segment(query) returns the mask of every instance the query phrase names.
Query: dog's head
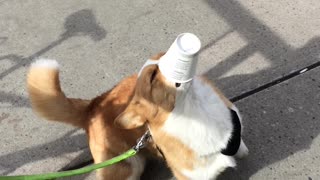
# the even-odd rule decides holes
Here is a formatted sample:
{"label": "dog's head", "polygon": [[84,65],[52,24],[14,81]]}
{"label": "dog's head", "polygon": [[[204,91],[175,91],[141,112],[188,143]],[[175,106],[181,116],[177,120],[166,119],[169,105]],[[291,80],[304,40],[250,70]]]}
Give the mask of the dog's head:
{"label": "dog's head", "polygon": [[[156,123],[160,123],[165,119],[158,118],[164,113],[170,113],[173,109],[175,104],[177,89],[178,84],[167,80],[163,75],[159,69],[158,64],[152,64],[146,66],[142,69],[136,85],[135,93],[131,101],[123,113],[119,115],[115,121],[116,126],[126,129],[130,129],[142,126],[147,122],[150,124]],[[157,60],[165,53],[161,53],[150,59]]]}

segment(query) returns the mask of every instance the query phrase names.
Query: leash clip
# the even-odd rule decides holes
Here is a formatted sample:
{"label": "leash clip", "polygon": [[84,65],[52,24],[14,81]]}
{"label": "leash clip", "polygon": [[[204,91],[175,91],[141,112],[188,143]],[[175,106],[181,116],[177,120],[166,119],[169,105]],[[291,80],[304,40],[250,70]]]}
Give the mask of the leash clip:
{"label": "leash clip", "polygon": [[146,146],[148,142],[151,138],[151,135],[149,130],[147,130],[143,136],[137,140],[137,144],[133,147],[134,150],[138,152],[140,150]]}

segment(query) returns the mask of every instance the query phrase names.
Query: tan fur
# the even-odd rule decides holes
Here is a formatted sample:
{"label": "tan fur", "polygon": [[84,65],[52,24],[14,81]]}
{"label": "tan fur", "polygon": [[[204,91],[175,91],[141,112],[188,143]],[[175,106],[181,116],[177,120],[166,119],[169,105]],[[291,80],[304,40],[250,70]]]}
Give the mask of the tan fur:
{"label": "tan fur", "polygon": [[67,121],[71,124],[78,127],[84,127],[85,123],[84,119],[86,115],[86,109],[91,101],[70,98],[66,98],[65,94],[61,90],[59,80],[58,71],[54,69],[32,68],[28,75],[28,83],[27,81],[29,95],[33,108],[40,116],[44,117],[49,120],[61,121],[63,122]]}
{"label": "tan fur", "polygon": [[[192,170],[196,164],[193,164],[197,161],[194,153],[190,148],[185,145],[178,139],[168,134],[162,130],[163,125],[174,108],[176,96],[176,91],[175,84],[166,80],[166,79],[161,73],[157,65],[149,65],[143,69],[137,83],[136,90],[133,98],[126,109],[115,121],[115,122],[120,128],[131,129],[139,127],[147,123],[152,133],[152,136],[155,142],[163,152],[166,160],[170,168],[177,179],[182,180],[188,179],[178,170]],[[230,108],[234,105],[223,95],[219,89],[215,87],[211,81],[204,77],[200,78],[211,86],[214,91],[216,92],[226,105],[226,106]],[[134,118],[134,122],[129,120]],[[203,162],[196,162],[201,164]]]}
{"label": "tan fur", "polygon": [[[67,98],[61,89],[59,81],[59,74],[58,70],[54,69],[39,67],[32,67],[28,74],[27,81],[28,91],[33,109],[42,117],[46,119],[70,124],[84,129],[87,132],[90,149],[95,163],[99,163],[116,156],[135,146],[136,141],[146,130],[145,126],[132,130],[125,130],[114,127],[114,121],[117,116],[124,111],[132,97],[136,86],[137,75],[133,75],[123,80],[111,90],[91,100],[86,100]],[[130,164],[124,161],[115,165],[99,170],[97,175],[100,179],[115,180],[123,180],[128,178],[132,173],[132,168]],[[142,154],[147,157],[151,156],[160,155],[155,149],[155,144],[149,144],[148,151],[143,150]],[[161,57],[161,54],[154,57],[157,58]]]}
{"label": "tan fur", "polygon": [[[135,94],[132,100],[126,109],[116,120],[115,123],[123,128],[136,128],[148,121],[148,125],[152,132],[152,137],[164,154],[168,154],[164,157],[174,174],[179,180],[186,179],[181,173],[174,169],[184,169],[188,170],[193,168],[194,153],[191,149],[187,147],[178,139],[161,130],[161,128],[174,107],[176,95],[176,89],[174,88],[175,84],[168,82],[162,74],[161,74],[156,64],[145,67],[137,83]],[[126,116],[135,117],[138,122],[133,123],[128,121],[129,118]],[[151,80],[152,74],[156,72],[155,80]],[[166,146],[160,146],[164,144]]]}

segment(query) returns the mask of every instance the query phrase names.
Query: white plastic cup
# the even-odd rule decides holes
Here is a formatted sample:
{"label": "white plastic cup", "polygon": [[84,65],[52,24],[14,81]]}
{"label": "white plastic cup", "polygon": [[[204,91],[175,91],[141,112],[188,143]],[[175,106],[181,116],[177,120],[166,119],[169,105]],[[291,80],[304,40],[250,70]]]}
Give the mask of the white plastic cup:
{"label": "white plastic cup", "polygon": [[201,47],[201,43],[198,37],[191,33],[183,33],[178,36],[170,47],[166,54],[161,57],[159,61],[159,68],[161,72],[167,79],[176,83],[185,83],[191,81],[195,75],[198,58],[198,53]]}

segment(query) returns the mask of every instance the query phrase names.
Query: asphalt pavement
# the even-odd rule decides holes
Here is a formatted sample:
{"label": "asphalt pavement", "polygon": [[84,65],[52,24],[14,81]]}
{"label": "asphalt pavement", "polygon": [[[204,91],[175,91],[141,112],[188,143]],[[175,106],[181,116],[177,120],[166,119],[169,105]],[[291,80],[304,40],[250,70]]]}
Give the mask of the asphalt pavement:
{"label": "asphalt pavement", "polygon": [[[91,157],[84,131],[66,125],[46,121],[36,116],[32,111],[26,90],[26,73],[31,62],[38,58],[57,59],[61,68],[61,83],[66,95],[72,97],[90,99],[108,90],[123,78],[138,71],[148,57],[158,52],[167,50],[177,35],[184,32],[195,33],[202,41],[202,49],[199,56],[198,74],[206,74],[231,99],[235,102],[243,115],[244,131],[244,139],[250,151],[248,158],[239,161],[237,169],[229,169],[219,177],[219,180],[258,180],[269,179],[312,180],[320,179],[320,135],[320,0],[284,0],[279,1],[249,0],[208,0],[188,1],[124,0],[118,1],[104,0],[22,0],[0,0],[0,153],[0,175],[30,174],[56,171],[78,167],[91,161]],[[170,173],[163,163],[150,162],[142,179],[172,179]],[[94,173],[66,179],[95,179]]]}

